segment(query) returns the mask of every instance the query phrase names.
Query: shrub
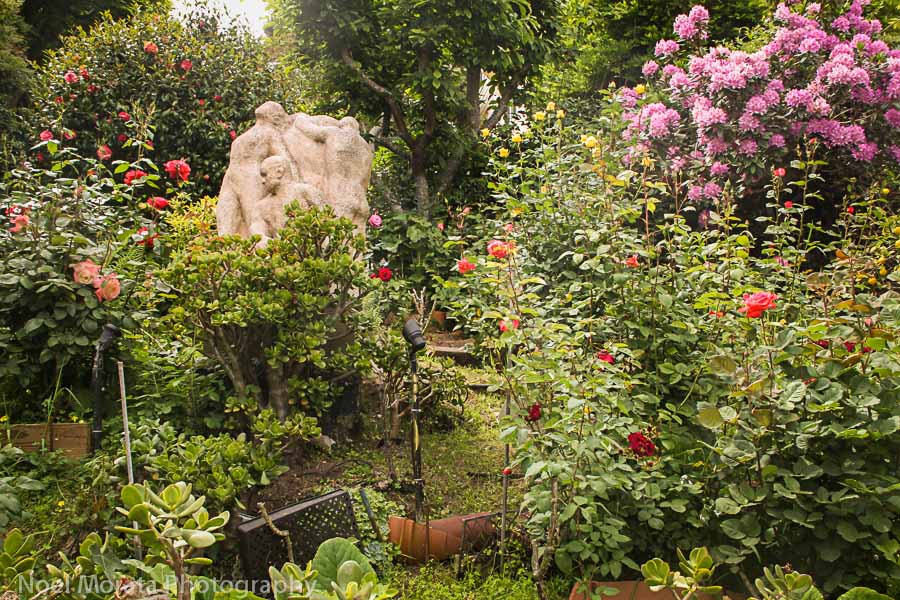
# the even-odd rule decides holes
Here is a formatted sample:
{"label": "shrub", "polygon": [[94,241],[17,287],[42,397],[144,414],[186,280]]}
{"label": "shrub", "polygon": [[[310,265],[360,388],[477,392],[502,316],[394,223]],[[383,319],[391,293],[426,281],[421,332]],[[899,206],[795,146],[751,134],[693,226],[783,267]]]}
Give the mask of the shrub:
{"label": "shrub", "polygon": [[288,108],[296,108],[298,93],[291,79],[266,54],[262,42],[237,25],[224,25],[220,14],[205,8],[196,10],[183,21],[171,16],[149,12],[126,19],[105,18],[89,29],[64,38],[61,49],[51,51],[37,72],[32,93],[34,100],[32,121],[38,130],[64,131],[76,136],[72,141],[84,154],[92,155],[99,146],[108,145],[115,159],[134,160],[137,149],[133,142],[136,123],[155,126],[151,154],[160,163],[174,159],[185,159],[190,165],[198,194],[216,195],[228,161],[231,139],[253,123],[255,108],[268,100],[276,100]]}
{"label": "shrub", "polygon": [[[759,219],[767,237],[754,256],[754,235],[725,199],[720,200],[705,229],[692,230],[682,210],[661,214],[651,194],[665,184],[647,164],[642,171],[615,175],[617,153],[592,135],[577,143],[556,125],[532,119],[532,137],[495,156],[495,196],[509,208],[490,243],[465,251],[471,267],[443,283],[455,295],[453,316],[481,335],[483,346],[506,358],[506,380],[515,409],[502,436],[514,446],[528,485],[524,503],[539,582],[552,564],[583,577],[617,577],[650,555],[671,556],[676,548],[708,544],[714,557],[736,573],[754,572],[763,564],[789,562],[817,578],[827,592],[860,584],[884,586],[898,576],[897,477],[890,458],[900,451],[900,296],[896,246],[900,223],[876,188],[847,196],[855,211],[843,213],[821,242],[812,234],[819,229],[808,217],[823,164],[798,151],[794,177],[770,177],[766,191],[772,216]],[[836,258],[816,273],[802,272],[799,265],[810,252]]]}
{"label": "shrub", "polygon": [[618,90],[616,96],[627,124],[624,134],[630,148],[624,160],[635,170],[650,164],[653,177],[663,184],[649,195],[667,206],[693,205],[698,211],[715,207],[724,193],[737,201],[743,216],[774,215],[766,206],[765,187],[773,170],[786,169],[790,178],[803,168],[792,163],[797,147],[833,165],[821,190],[823,203],[815,218],[826,226],[833,224],[836,213],[847,206],[841,197],[849,184],[866,186],[883,180],[886,168],[895,169],[900,159],[897,131],[900,126],[900,50],[891,49],[880,37],[882,26],[878,20],[864,18],[863,11],[869,0],[853,0],[844,14],[830,13],[818,3],[780,4],[774,14],[774,23],[748,49],[704,48],[709,14],[701,5],[674,21],[678,40],[660,40],[656,46],[657,60],[645,63],[644,70],[650,84]]}
{"label": "shrub", "polygon": [[237,404],[252,407],[270,407],[283,419],[292,404],[304,410],[321,411],[339,386],[328,383],[331,378],[366,367],[355,337],[360,298],[369,285],[360,259],[364,239],[354,235],[354,227],[347,219],[335,219],[329,209],[302,210],[295,204],[287,209],[288,218],[284,229],[263,248],[256,247],[258,240],[229,236],[200,235],[174,255],[170,264],[157,275],[173,291],[160,297],[171,305],[166,320],[176,334],[202,341],[204,352],[223,366],[234,389]]}

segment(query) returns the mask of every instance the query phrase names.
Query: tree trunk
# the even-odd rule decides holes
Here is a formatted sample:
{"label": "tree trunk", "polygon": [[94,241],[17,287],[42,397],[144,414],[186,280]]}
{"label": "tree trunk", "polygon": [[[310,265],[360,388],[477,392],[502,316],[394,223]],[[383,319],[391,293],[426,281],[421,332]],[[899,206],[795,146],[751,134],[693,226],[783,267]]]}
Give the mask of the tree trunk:
{"label": "tree trunk", "polygon": [[285,421],[288,415],[288,399],[289,395],[287,377],[282,367],[275,367],[267,366],[266,371],[266,375],[268,391],[268,404],[274,410],[281,421]]}
{"label": "tree trunk", "polygon": [[426,151],[425,144],[418,140],[417,143],[413,146],[411,155],[410,164],[411,173],[415,187],[415,196],[417,211],[420,216],[428,221],[431,217],[431,201],[426,164]]}

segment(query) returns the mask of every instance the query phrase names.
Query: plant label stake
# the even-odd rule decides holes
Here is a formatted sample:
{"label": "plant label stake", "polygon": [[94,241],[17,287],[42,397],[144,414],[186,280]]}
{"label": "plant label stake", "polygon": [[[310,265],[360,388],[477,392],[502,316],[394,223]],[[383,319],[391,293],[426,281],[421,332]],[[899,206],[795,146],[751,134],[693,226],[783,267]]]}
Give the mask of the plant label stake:
{"label": "plant label stake", "polygon": [[419,425],[418,380],[418,369],[416,353],[424,349],[427,344],[419,325],[414,319],[408,319],[405,323],[403,329],[403,336],[410,346],[409,352],[411,376],[411,412],[412,418],[410,434],[411,442],[411,454],[414,482],[416,487],[415,496],[415,511],[416,521],[424,520],[426,533],[425,538],[425,551],[426,561],[430,551],[429,518],[424,506],[424,483],[422,475],[421,440]]}
{"label": "plant label stake", "polygon": [[[126,392],[124,374],[124,366],[122,361],[117,361],[117,368],[120,394],[123,423],[124,443],[126,452],[126,465],[128,481],[129,485],[134,484],[134,480],[131,445],[127,407]],[[137,558],[142,560],[142,548],[139,536],[135,536]],[[139,529],[138,523],[134,520],[133,525],[133,529]]]}

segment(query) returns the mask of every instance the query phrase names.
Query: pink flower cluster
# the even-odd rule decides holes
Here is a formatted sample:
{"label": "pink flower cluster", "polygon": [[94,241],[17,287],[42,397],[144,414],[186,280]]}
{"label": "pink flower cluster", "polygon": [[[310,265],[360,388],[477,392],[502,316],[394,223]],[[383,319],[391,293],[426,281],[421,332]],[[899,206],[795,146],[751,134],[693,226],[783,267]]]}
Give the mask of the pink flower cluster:
{"label": "pink flower cluster", "polygon": [[727,179],[746,189],[761,184],[748,178],[744,165],[759,161],[761,151],[771,165],[783,164],[787,153],[813,136],[820,140],[826,160],[859,162],[877,173],[886,158],[900,163],[900,144],[895,131],[900,128],[900,49],[893,49],[877,37],[882,28],[878,20],[864,18],[864,9],[872,0],[852,0],[847,12],[828,22],[819,4],[781,3],[774,13],[779,26],[767,44],[754,53],[717,46],[699,54],[685,55],[682,47],[705,39],[710,13],[700,5],[675,20],[674,30],[680,41],[660,40],[656,45],[656,59],[646,62],[642,72],[665,99],[642,105],[640,96],[628,88],[620,89],[616,99],[626,110],[628,149],[626,161],[638,160],[649,154],[664,171],[689,173],[683,188],[691,199],[711,198]]}

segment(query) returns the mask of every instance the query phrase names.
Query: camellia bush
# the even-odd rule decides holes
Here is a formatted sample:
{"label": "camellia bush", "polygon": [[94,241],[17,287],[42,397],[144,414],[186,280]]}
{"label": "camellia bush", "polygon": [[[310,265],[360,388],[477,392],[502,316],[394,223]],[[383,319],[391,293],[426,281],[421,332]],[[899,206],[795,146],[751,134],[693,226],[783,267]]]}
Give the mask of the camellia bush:
{"label": "camellia bush", "polygon": [[[809,215],[821,197],[826,163],[816,157],[824,142],[793,146],[792,171],[770,174],[758,184],[767,201],[767,213],[758,217],[759,236],[736,213],[742,198],[724,185],[702,226],[689,223],[689,205],[666,211],[657,194],[672,189],[652,159],[624,169],[627,153],[606,130],[580,138],[542,109],[505,139],[487,138],[494,157],[494,195],[508,210],[483,242],[461,249],[456,269],[442,282],[451,314],[503,363],[513,410],[502,435],[516,450],[510,472],[520,468],[528,484],[524,502],[537,582],[554,566],[585,580],[624,577],[650,556],[673,557],[676,549],[706,545],[732,578],[727,587],[753,589],[749,578],[767,564],[788,562],[813,576],[828,593],[862,584],[883,591],[900,575],[900,481],[894,465],[900,446],[900,283],[896,249],[900,244],[900,220],[880,189],[896,182],[887,178],[849,191],[835,225],[826,230]],[[816,272],[802,266],[810,254],[831,258]],[[604,117],[611,131],[622,125],[613,110]]]}
{"label": "camellia bush", "polygon": [[[144,152],[159,163],[182,158],[190,165],[198,194],[216,195],[227,165],[231,141],[254,122],[254,109],[267,100],[276,100],[289,109],[297,109],[298,93],[293,80],[270,59],[262,42],[238,25],[223,25],[221,15],[204,7],[182,19],[150,12],[119,20],[106,18],[89,29],[64,38],[61,49],[50,51],[35,76],[32,91],[34,102],[32,121],[36,130],[49,129],[71,141],[84,155],[92,155],[103,147],[113,160],[134,161],[139,151],[138,139],[150,146]],[[156,134],[149,141],[135,133],[153,127]]]}
{"label": "camellia bush", "polygon": [[[655,46],[656,58],[642,67],[649,84],[617,90],[616,100],[626,125],[623,132],[629,146],[625,161],[632,168],[651,162],[654,176],[667,184],[652,195],[672,206],[692,205],[699,212],[713,207],[726,186],[739,201],[741,216],[767,214],[765,188],[773,169],[796,170],[792,164],[797,147],[817,148],[816,157],[829,163],[827,181],[821,182],[822,204],[813,216],[830,227],[838,211],[847,208],[843,193],[848,185],[868,185],[883,178],[886,169],[896,171],[900,158],[900,52],[881,39],[882,25],[877,19],[866,19],[864,9],[871,0],[853,0],[844,13],[815,2],[779,3],[772,24],[745,48],[706,47],[709,12],[700,5],[675,20],[675,39],[661,39]],[[890,188],[884,194],[894,199]]]}

